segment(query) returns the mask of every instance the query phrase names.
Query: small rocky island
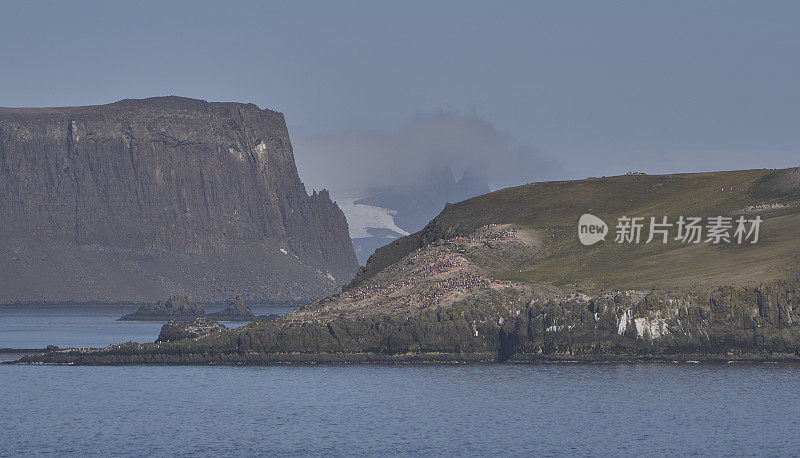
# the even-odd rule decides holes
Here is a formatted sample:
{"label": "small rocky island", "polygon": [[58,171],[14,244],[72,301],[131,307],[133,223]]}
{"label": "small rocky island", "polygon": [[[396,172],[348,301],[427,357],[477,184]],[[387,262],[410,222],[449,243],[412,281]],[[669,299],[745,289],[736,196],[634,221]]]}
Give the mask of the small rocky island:
{"label": "small rocky island", "polygon": [[206,313],[202,306],[190,303],[187,297],[173,296],[164,301],[159,301],[153,304],[142,305],[137,311],[119,318],[119,321],[165,321],[169,320],[184,321],[190,321],[200,317],[204,317]]}
{"label": "small rocky island", "polygon": [[207,314],[201,305],[190,303],[187,297],[173,296],[166,300],[141,306],[136,312],[121,317],[118,321],[173,321],[184,322],[206,317],[218,321],[251,322],[261,318],[255,315],[250,308],[246,306],[242,298],[238,295],[224,310]]}
{"label": "small rocky island", "polygon": [[208,316],[216,320],[221,321],[248,322],[256,321],[256,316],[249,307],[245,306],[243,299],[237,295],[233,302],[229,304],[226,308],[218,312],[208,314]]}

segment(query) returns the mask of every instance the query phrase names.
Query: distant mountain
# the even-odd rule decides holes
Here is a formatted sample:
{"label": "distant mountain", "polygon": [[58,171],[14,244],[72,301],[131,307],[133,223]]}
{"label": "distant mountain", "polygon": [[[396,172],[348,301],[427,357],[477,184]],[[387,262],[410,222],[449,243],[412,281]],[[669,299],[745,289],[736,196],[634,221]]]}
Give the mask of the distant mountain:
{"label": "distant mountain", "polygon": [[335,291],[352,278],[357,267],[344,216],[325,191],[308,195],[298,175],[283,114],[250,104],[209,102],[177,97],[160,97],[141,100],[126,100],[103,106],[23,109],[0,107],[0,303],[42,301],[150,301],[172,295],[190,296],[195,301],[222,301],[238,294],[251,301],[307,301]]}
{"label": "distant mountain", "polygon": [[489,192],[487,179],[469,168],[458,181],[451,168],[446,166],[432,168],[418,185],[402,186],[389,186],[370,190],[368,197],[338,201],[347,215],[351,236],[360,265],[364,265],[369,257],[376,249],[389,243],[395,239],[420,230],[444,208],[445,204],[459,202],[475,196]]}

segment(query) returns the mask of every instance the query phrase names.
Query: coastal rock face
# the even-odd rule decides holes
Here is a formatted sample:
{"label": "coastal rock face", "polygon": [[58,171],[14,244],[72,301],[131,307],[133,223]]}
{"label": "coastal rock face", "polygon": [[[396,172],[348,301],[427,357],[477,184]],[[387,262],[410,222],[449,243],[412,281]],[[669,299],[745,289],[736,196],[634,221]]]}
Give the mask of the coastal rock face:
{"label": "coastal rock face", "polygon": [[308,195],[299,179],[283,115],[251,104],[211,103],[174,96],[140,100],[126,100],[103,106],[31,109],[0,108],[0,250],[0,302],[29,301],[147,301],[178,293],[202,301],[219,301],[238,293],[248,300],[285,302],[310,300],[335,291],[352,277],[357,264],[343,214],[325,191]]}
{"label": "coastal rock face", "polygon": [[188,322],[171,321],[163,325],[156,343],[162,342],[175,341],[190,338],[195,338],[209,335],[213,333],[222,331],[227,329],[225,326],[218,323],[214,320],[208,317],[204,317]]}
{"label": "coastal rock face", "polygon": [[[423,230],[380,249],[344,291],[294,310],[284,317],[268,322],[262,321],[190,341],[161,344],[132,344],[100,350],[66,350],[22,358],[22,362],[97,364],[160,364],[320,362],[511,361],[800,361],[800,183],[794,170],[774,171],[760,170],[672,176],[630,176],[556,183],[540,183],[496,192],[449,206]],[[661,213],[672,219],[678,211],[702,217],[745,214],[762,219],[758,243],[742,244],[685,243],[675,240],[654,244],[600,243],[590,247],[581,245],[576,234],[579,217],[589,209],[608,222],[615,215]]]}
{"label": "coastal rock face", "polygon": [[253,321],[257,318],[250,308],[245,305],[243,299],[239,296],[237,296],[234,301],[221,311],[208,314],[209,317],[219,321],[235,321],[246,322]]}
{"label": "coastal rock face", "polygon": [[121,317],[118,321],[160,321],[171,320],[188,321],[200,317],[204,317],[206,314],[203,308],[199,305],[190,303],[187,297],[173,296],[164,301],[159,301],[155,303],[141,306],[136,312]]}

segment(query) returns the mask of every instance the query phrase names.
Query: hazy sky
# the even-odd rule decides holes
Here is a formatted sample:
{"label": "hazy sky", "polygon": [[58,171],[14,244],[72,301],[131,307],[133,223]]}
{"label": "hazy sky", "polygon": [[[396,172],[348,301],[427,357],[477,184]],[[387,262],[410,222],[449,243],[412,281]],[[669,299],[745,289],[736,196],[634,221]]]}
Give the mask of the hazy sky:
{"label": "hazy sky", "polygon": [[[423,149],[426,140],[447,146],[441,160],[462,168],[481,152],[465,146],[464,161],[459,160],[460,143],[483,146],[499,159],[477,164],[489,168],[493,187],[534,180],[607,175],[629,171],[668,172],[800,165],[800,2],[756,1],[592,1],[530,2],[200,2],[0,2],[0,106],[52,106],[98,104],[122,99],[172,94],[211,100],[251,102],[284,112],[294,140],[296,158],[309,188],[325,185],[325,174],[334,174],[329,183],[348,182],[347,169],[327,167],[321,157],[338,158],[361,171],[385,170],[390,178],[413,172],[420,158],[438,154],[415,151],[406,161],[397,161],[405,146]],[[427,119],[445,125],[440,138],[418,123]],[[456,141],[448,137],[467,130],[471,134]]]}

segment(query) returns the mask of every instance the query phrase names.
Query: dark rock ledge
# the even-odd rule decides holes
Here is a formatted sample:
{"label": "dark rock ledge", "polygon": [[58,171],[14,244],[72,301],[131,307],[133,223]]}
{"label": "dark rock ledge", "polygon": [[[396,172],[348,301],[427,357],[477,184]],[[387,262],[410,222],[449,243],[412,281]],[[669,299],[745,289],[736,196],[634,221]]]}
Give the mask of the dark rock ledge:
{"label": "dark rock ledge", "polygon": [[163,325],[156,343],[160,342],[175,341],[179,340],[206,336],[213,333],[222,331],[228,329],[224,326],[212,319],[207,317],[202,317],[189,322],[180,322],[172,320]]}
{"label": "dark rock ledge", "polygon": [[449,308],[430,309],[407,315],[342,316],[319,321],[294,319],[297,313],[268,322],[258,321],[240,328],[215,332],[202,337],[148,344],[128,343],[95,350],[62,350],[20,358],[19,363],[53,363],[97,365],[158,364],[258,364],[315,363],[527,362],[700,362],[800,362],[800,320],[795,320],[800,296],[797,284],[778,283],[754,288],[722,288],[710,294],[651,293],[643,298],[622,292],[589,298],[551,299],[515,304],[512,296],[496,296],[489,300],[457,304]]}

